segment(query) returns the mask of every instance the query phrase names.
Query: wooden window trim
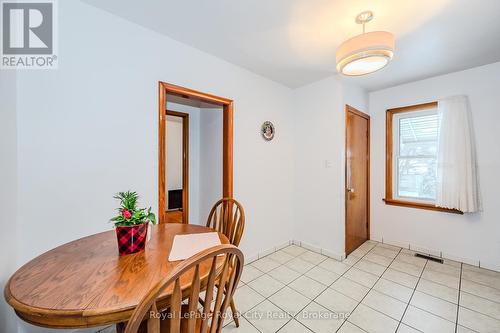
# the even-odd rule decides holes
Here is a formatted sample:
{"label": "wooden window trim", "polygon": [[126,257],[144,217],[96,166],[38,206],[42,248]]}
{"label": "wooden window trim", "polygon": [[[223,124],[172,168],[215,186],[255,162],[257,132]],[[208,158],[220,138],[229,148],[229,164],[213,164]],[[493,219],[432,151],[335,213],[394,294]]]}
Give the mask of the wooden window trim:
{"label": "wooden window trim", "polygon": [[393,163],[392,159],[393,153],[393,118],[396,114],[414,111],[428,110],[430,109],[437,108],[437,102],[426,103],[402,107],[394,108],[386,110],[386,189],[385,198],[382,200],[388,205],[390,205],[406,207],[444,212],[451,213],[462,214],[464,213],[456,209],[450,209],[436,206],[432,204],[420,202],[394,199],[393,196],[393,186],[392,182],[393,176]]}

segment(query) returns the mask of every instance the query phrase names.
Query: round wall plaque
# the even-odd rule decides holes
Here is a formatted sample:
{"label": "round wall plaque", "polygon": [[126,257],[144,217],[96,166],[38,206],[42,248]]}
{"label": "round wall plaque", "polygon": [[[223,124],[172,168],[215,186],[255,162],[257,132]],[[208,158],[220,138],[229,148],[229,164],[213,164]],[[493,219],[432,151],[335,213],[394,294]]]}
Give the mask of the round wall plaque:
{"label": "round wall plaque", "polygon": [[267,141],[269,141],[273,139],[275,134],[275,128],[273,124],[269,121],[266,121],[262,124],[261,129],[261,134],[263,138]]}

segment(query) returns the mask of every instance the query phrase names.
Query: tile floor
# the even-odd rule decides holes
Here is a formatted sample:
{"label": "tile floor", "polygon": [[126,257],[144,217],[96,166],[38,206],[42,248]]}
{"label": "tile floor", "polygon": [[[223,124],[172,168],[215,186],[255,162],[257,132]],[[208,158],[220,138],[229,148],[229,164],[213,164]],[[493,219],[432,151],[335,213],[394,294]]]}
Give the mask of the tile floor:
{"label": "tile floor", "polygon": [[245,266],[235,298],[238,309],[242,314],[240,327],[236,328],[232,320],[224,327],[223,332],[256,333],[278,332],[282,333],[383,332],[428,332],[435,333],[458,332],[500,332],[500,273],[483,269],[452,261],[446,261],[442,264],[415,257],[412,251],[372,241],[368,241],[341,262],[294,245],[290,246]]}

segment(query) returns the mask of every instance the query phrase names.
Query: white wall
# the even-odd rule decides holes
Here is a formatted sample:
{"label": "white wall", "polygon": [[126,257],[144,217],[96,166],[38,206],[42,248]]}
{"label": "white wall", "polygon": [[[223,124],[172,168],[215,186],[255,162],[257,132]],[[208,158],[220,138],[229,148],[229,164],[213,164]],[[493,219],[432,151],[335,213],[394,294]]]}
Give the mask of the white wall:
{"label": "white wall", "polygon": [[[248,257],[292,238],[293,150],[290,89],[190,47],[78,1],[59,1],[59,69],[52,71],[25,71],[19,73],[18,92],[18,140],[19,204],[17,249],[19,253],[19,263],[23,263],[49,249],[77,238],[113,228],[108,219],[113,216],[116,205],[113,194],[122,189],[134,189],[141,195],[141,204],[157,208],[157,132],[158,84],[160,80],[222,96],[235,100],[234,123],[234,194],[245,206],[247,214],[247,228],[240,246]],[[263,142],[258,131],[262,122],[269,118],[274,120],[279,133],[272,143]],[[49,229],[56,230],[50,237],[42,237]]]}
{"label": "white wall", "polygon": [[200,210],[200,223],[205,225],[209,213],[215,202],[222,198],[223,166],[222,160],[223,156],[222,152],[223,148],[223,113],[222,109],[202,109],[200,113],[200,186],[199,194]]}
{"label": "white wall", "polygon": [[166,168],[167,190],[176,190],[183,189],[183,117],[171,116],[166,117],[167,140],[166,155]]}
{"label": "white wall", "polygon": [[[0,187],[0,242],[2,249],[2,255],[0,255],[0,290],[3,290],[6,282],[16,267],[17,247],[16,241],[17,235],[17,132],[16,105],[16,72],[1,70],[0,75]],[[14,313],[6,303],[4,297],[0,297],[0,332],[15,332],[17,324]]]}
{"label": "white wall", "polygon": [[344,160],[345,134],[345,105],[348,104],[362,111],[367,112],[365,91],[342,81],[337,75],[295,90],[295,147],[296,151],[295,170],[295,239],[325,250],[338,257],[344,256],[345,250],[344,226],[345,222],[344,197]]}
{"label": "white wall", "polygon": [[[73,239],[111,228],[107,221],[113,215],[116,203],[112,196],[118,190],[129,188],[140,192],[143,205],[157,206],[157,122],[158,80],[165,81],[222,96],[235,100],[234,127],[234,194],[246,207],[248,228],[240,245],[248,256],[291,238],[292,165],[293,161],[291,107],[291,90],[238,67],[105,12],[77,1],[60,1],[59,6],[59,69],[52,71],[25,71],[19,74],[19,167],[19,232],[23,235],[19,242],[20,262],[24,262],[49,249]],[[258,133],[261,122],[268,118],[274,119],[279,133],[271,144],[263,142]],[[58,229],[50,238],[38,236],[48,228]],[[66,218],[55,220],[53,211]]]}
{"label": "white wall", "polygon": [[[344,82],[335,76],[293,91],[285,87],[161,35],[78,1],[59,1],[59,69],[52,71],[22,71],[17,74],[17,100],[12,98],[14,82],[11,76],[4,91],[2,72],[2,94],[2,169],[2,203],[12,210],[2,216],[2,227],[17,219],[17,236],[6,239],[15,255],[2,259],[2,279],[10,275],[8,271],[49,249],[74,239],[112,228],[107,219],[113,216],[116,203],[112,197],[118,190],[131,189],[140,192],[142,204],[157,208],[157,125],[158,81],[164,81],[230,98],[235,101],[234,128],[234,195],[245,206],[247,223],[241,246],[247,258],[294,238],[324,249],[340,256],[344,254],[344,159],[345,103],[367,112],[366,94],[363,90]],[[499,217],[495,210],[500,178],[495,176],[500,165],[498,119],[500,64],[488,66],[401,86],[370,94],[370,111],[372,118],[372,236],[434,248],[456,256],[478,260],[492,267],[500,262]],[[473,107],[485,212],[475,216],[461,216],[402,208],[383,205],[385,108],[427,101],[457,93],[468,93]],[[258,132],[264,120],[271,120],[277,129],[274,141],[263,141]],[[200,212],[207,204],[199,202],[198,216],[189,219],[205,222]],[[23,331],[40,332],[45,331],[23,324]],[[199,161],[190,158],[190,168],[200,168]],[[57,230],[49,237],[39,237],[49,229]],[[199,188],[197,199],[190,197],[191,204],[205,193]],[[12,105],[17,106],[17,120],[13,111]],[[190,117],[190,126],[197,126]],[[17,215],[10,212],[17,206]]]}
{"label": "white wall", "polygon": [[[372,183],[371,227],[372,237],[375,239],[421,247],[438,252],[442,252],[443,256],[469,261],[477,264],[480,260],[481,266],[500,270],[500,214],[498,208],[500,201],[498,191],[500,184],[498,173],[500,169],[500,95],[498,91],[500,84],[500,63],[488,65],[370,93],[370,111],[372,118],[371,175]],[[385,109],[431,101],[457,94],[469,95],[471,105],[476,139],[480,181],[484,212],[477,214],[459,215],[385,205],[382,201],[385,191]]]}

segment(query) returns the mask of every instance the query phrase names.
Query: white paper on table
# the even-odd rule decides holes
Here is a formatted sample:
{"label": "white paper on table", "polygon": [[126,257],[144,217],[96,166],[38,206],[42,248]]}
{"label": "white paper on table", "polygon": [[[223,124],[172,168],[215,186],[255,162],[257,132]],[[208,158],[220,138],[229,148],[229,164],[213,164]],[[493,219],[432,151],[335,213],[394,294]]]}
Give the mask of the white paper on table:
{"label": "white paper on table", "polygon": [[221,244],[219,236],[217,232],[210,232],[208,233],[187,234],[181,235],[176,235],[174,238],[172,248],[168,260],[171,261],[184,260],[192,256],[197,253],[214,246]]}

